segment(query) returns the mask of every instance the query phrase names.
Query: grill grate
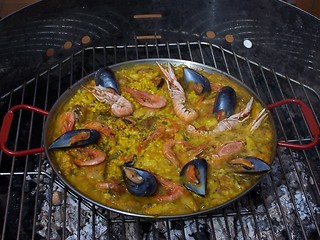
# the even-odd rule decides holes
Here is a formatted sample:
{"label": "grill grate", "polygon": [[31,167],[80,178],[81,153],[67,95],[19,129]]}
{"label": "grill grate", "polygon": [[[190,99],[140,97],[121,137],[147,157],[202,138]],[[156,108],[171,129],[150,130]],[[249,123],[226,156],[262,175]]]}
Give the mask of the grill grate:
{"label": "grill grate", "polygon": [[[316,239],[320,237],[320,164],[319,145],[306,151],[297,151],[278,147],[271,171],[253,191],[226,207],[210,213],[189,219],[158,220],[140,219],[120,215],[98,207],[86,201],[72,192],[56,177],[43,154],[32,155],[24,157],[9,157],[0,152],[0,209],[4,217],[1,221],[2,239],[20,238],[25,239],[125,239],[270,239]],[[229,51],[215,45],[202,42],[180,42],[176,43],[99,47],[83,49],[45,72],[40,74],[2,97],[0,113],[1,118],[14,105],[24,103],[50,110],[55,101],[68,87],[81,78],[103,66],[129,60],[148,58],[176,58],[194,61],[215,67],[234,76],[242,81],[257,93],[266,104],[290,97],[299,98],[309,105],[315,116],[320,113],[319,105],[320,97],[313,88],[282,75]],[[7,144],[8,148],[17,149],[40,147],[42,140],[42,134],[45,118],[32,113],[20,111],[14,119]],[[298,107],[288,105],[271,111],[277,127],[278,139],[302,144],[311,140],[311,136],[306,126],[306,122]]]}

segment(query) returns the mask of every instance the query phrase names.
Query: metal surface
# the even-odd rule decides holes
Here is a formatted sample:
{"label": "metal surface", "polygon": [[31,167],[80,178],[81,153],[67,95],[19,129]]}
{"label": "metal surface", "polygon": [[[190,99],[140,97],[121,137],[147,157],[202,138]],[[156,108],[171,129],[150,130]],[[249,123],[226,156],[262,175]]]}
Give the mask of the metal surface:
{"label": "metal surface", "polygon": [[[69,180],[64,176],[60,172],[61,167],[59,166],[48,148],[51,143],[50,140],[53,132],[51,127],[54,123],[66,102],[68,102],[75,92],[93,78],[96,72],[94,72],[80,80],[73,85],[65,92],[61,96],[55,103],[50,111],[46,121],[44,133],[44,146],[47,158],[54,171],[65,184],[75,193],[99,206],[113,211],[131,216],[137,217],[170,219],[175,218],[189,218],[201,214],[207,213],[211,211],[227,205],[241,197],[252,189],[260,182],[261,178],[258,179],[240,194],[224,203],[208,209],[198,211],[193,213],[173,215],[159,215],[157,216],[126,211],[115,208],[94,200],[87,194],[81,193],[81,189],[77,185],[71,184]],[[195,70],[202,70],[208,73],[212,73],[217,72],[228,77],[232,81],[237,83],[245,88],[249,94],[253,96],[256,101],[261,103],[263,107],[267,108],[257,95],[250,89],[237,79],[217,69],[212,68],[212,67],[197,63],[178,59],[158,58],[150,58],[148,59],[142,59],[124,62],[109,66],[112,70],[116,71],[123,68],[129,68],[129,67],[139,63],[144,64],[154,64],[158,63],[164,65],[168,63],[177,66],[184,65]],[[273,144],[273,151],[265,161],[272,164],[276,149],[276,140]],[[276,132],[274,123],[271,117],[270,123],[274,132],[274,135],[276,139]]]}
{"label": "metal surface", "polygon": [[[91,204],[68,189],[54,174],[43,154],[21,157],[9,157],[0,152],[1,173],[0,195],[1,211],[4,217],[1,223],[2,239],[22,238],[47,239],[51,238],[124,239],[162,239],[190,239],[316,239],[320,237],[320,192],[319,187],[320,179],[319,144],[308,150],[302,151],[278,148],[271,172],[265,176],[260,184],[248,194],[229,206],[219,210],[193,218],[180,220],[157,220],[139,219],[113,213]],[[10,107],[20,103],[30,104],[45,109],[51,109],[57,98],[77,80],[103,66],[130,60],[146,58],[175,58],[199,62],[219,69],[239,79],[251,88],[267,104],[286,98],[298,98],[310,105],[319,127],[320,96],[313,87],[280,74],[225,49],[205,42],[180,42],[176,43],[97,47],[82,50],[65,59],[55,66],[39,74],[2,97],[0,113],[1,118]],[[290,142],[299,143],[309,142],[312,138],[306,127],[306,122],[298,107],[287,105],[279,109],[272,110],[277,130],[278,139]],[[14,120],[13,128],[7,144],[15,149],[28,148],[38,146],[43,141],[42,135],[45,117],[21,111]]]}

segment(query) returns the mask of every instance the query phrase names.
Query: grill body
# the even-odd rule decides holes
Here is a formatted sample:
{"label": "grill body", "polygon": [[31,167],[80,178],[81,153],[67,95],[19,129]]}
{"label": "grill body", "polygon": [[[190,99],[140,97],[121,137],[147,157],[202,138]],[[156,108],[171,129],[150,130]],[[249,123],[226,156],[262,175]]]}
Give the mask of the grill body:
{"label": "grill body", "polygon": [[[241,1],[234,5],[234,0],[202,0],[198,1],[184,0],[176,0],[174,4],[168,0],[139,0],[118,2],[101,0],[89,1],[70,0],[67,3],[63,0],[52,1],[42,1],[18,12],[0,21],[0,80],[3,85],[0,90],[1,96],[33,76],[58,63],[62,60],[86,47],[95,46],[141,44],[159,42],[157,43],[192,41],[201,41],[210,42],[237,53],[267,67],[271,68],[292,78],[303,81],[320,91],[319,87],[315,83],[320,76],[320,47],[318,43],[320,39],[320,27],[319,20],[305,12],[300,11],[281,1],[275,0],[253,0]],[[244,40],[250,40],[253,46],[249,49],[244,46]]]}
{"label": "grill body", "polygon": [[[78,80],[101,67],[124,61],[147,58],[172,58],[189,60],[213,66],[243,81],[267,104],[286,98],[297,98],[303,100],[311,109],[319,126],[320,108],[319,104],[320,52],[320,25],[318,19],[277,0],[257,0],[239,1],[225,0],[193,1],[189,0],[163,1],[154,0],[112,1],[98,0],[92,1],[58,0],[39,2],[0,21],[0,119],[13,105],[25,103],[49,110],[62,93]],[[319,145],[305,151],[291,150],[278,147],[271,171],[253,191],[228,206],[215,211],[192,218],[163,220],[136,218],[114,213],[100,208],[80,197],[65,186],[53,172],[44,154],[40,154],[23,157],[9,157],[0,151],[0,209],[1,213],[0,230],[2,239],[197,239],[320,239],[320,233],[320,158]],[[16,150],[38,147],[42,144],[45,118],[31,112],[21,111],[15,115],[7,145]],[[309,142],[312,138],[306,126],[306,121],[297,106],[286,105],[271,111],[277,127],[278,140],[299,143]],[[244,47],[244,40],[250,40],[253,44],[251,48]]]}
{"label": "grill body", "polygon": [[[319,186],[320,178],[319,145],[303,152],[278,147],[271,172],[264,177],[261,183],[248,194],[228,206],[206,214],[191,218],[166,220],[135,218],[115,213],[100,208],[80,197],[65,186],[55,175],[43,154],[20,157],[9,157],[0,152],[1,172],[1,190],[0,207],[4,216],[0,226],[3,239],[19,238],[24,239],[55,239],[59,237],[63,239],[190,239],[258,239],[315,239],[320,237],[320,195]],[[267,104],[286,98],[298,98],[309,104],[319,126],[319,94],[313,87],[303,82],[288,77],[222,47],[207,42],[192,41],[186,42],[121,45],[111,45],[85,48],[60,61],[59,63],[36,75],[28,81],[1,97],[1,117],[14,105],[23,103],[49,110],[62,93],[76,81],[101,67],[124,61],[147,58],[169,58],[190,60],[215,67],[239,79],[248,86]],[[7,145],[11,148],[16,149],[39,147],[43,140],[42,134],[45,118],[29,112],[21,111],[15,115]],[[300,109],[296,106],[287,105],[279,109],[272,110],[272,115],[276,124],[278,139],[298,143],[310,142],[311,137]]]}

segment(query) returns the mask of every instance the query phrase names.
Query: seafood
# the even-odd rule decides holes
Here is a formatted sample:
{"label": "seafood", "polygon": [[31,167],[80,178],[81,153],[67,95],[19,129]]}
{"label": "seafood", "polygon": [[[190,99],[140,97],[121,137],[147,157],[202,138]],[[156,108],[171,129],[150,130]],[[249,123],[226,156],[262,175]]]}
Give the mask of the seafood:
{"label": "seafood", "polygon": [[227,158],[235,155],[240,153],[244,148],[244,142],[242,141],[230,141],[232,142],[227,142],[222,145],[218,150],[218,153],[219,157],[223,158]]}
{"label": "seafood", "polygon": [[117,117],[122,117],[130,115],[133,111],[133,107],[130,101],[118,94],[116,92],[109,88],[105,88],[101,86],[94,86],[96,87],[87,88],[95,97],[98,101],[109,104],[111,107],[111,112]]}
{"label": "seafood", "polygon": [[107,180],[109,181],[98,182],[96,185],[97,188],[102,189],[111,190],[117,193],[124,193],[126,190],[125,186],[124,186],[118,182],[114,180]]}
{"label": "seafood", "polygon": [[243,141],[231,141],[223,144],[217,149],[215,154],[212,154],[204,156],[208,162],[211,166],[221,168],[226,162],[239,154],[243,151],[245,146]]}
{"label": "seafood", "polygon": [[238,158],[228,161],[228,163],[234,167],[234,172],[239,173],[261,174],[263,174],[269,172],[271,169],[270,165],[258,158],[254,157],[247,157],[245,158]]}
{"label": "seafood", "polygon": [[219,147],[216,154],[212,155],[208,160],[208,162],[216,167],[222,167],[224,163],[229,163],[233,168],[235,173],[245,173],[260,174],[265,173],[271,170],[270,166],[262,160],[256,157],[235,157],[242,153],[244,149],[244,141],[231,141],[233,142],[228,142]]}
{"label": "seafood", "polygon": [[72,111],[74,115],[75,120],[79,123],[80,121],[80,123],[86,121],[87,115],[87,114],[89,111],[88,107],[82,106],[79,104],[78,104],[76,105],[72,108]]}
{"label": "seafood", "polygon": [[229,130],[233,128],[237,123],[245,121],[248,118],[245,118],[241,120],[240,119],[244,117],[247,117],[251,110],[253,101],[253,97],[251,97],[251,98],[244,109],[238,113],[236,114],[231,115],[230,117],[226,118],[219,122],[215,131],[220,131]]}
{"label": "seafood", "polygon": [[180,197],[184,193],[185,189],[185,188],[178,183],[176,182],[171,181],[159,176],[156,176],[157,181],[159,182],[164,189],[164,192],[166,193],[162,194],[157,193],[153,196],[159,200],[157,201],[164,202],[169,201],[173,201]]}
{"label": "seafood", "polygon": [[178,117],[187,122],[190,122],[194,120],[198,117],[198,115],[197,111],[190,107],[186,107],[186,99],[184,90],[181,85],[178,81],[170,64],[169,62],[168,65],[168,71],[166,70],[158,63],[158,65],[162,72],[165,76],[167,78],[165,78],[169,92],[171,99],[172,99],[173,107],[175,113]]}
{"label": "seafood", "polygon": [[114,73],[110,68],[106,67],[105,68],[101,68],[96,72],[95,77],[95,82],[96,86],[101,86],[105,88],[110,88],[114,90],[117,94],[120,94],[120,89],[116,80],[115,74]]}
{"label": "seafood", "polygon": [[141,152],[148,144],[149,143],[153,140],[157,138],[159,138],[163,137],[165,133],[165,129],[162,127],[158,127],[155,131],[146,137],[147,138],[143,140],[137,148],[138,152]]}
{"label": "seafood", "polygon": [[84,167],[97,165],[105,161],[107,154],[103,151],[98,149],[86,148],[78,148],[70,150],[70,154],[74,157],[73,163],[80,167]]}
{"label": "seafood", "polygon": [[207,171],[207,162],[205,159],[199,158],[191,161],[186,164],[182,169],[180,175],[182,178],[183,184],[186,188],[195,193],[203,197],[206,195],[206,191]]}
{"label": "seafood", "polygon": [[132,97],[143,106],[150,108],[156,109],[165,107],[167,103],[167,102],[166,98],[158,94],[152,94],[148,92],[143,91],[127,87],[124,87],[123,90],[131,94]]}
{"label": "seafood", "polygon": [[121,167],[123,178],[124,180],[127,188],[130,193],[137,196],[149,196],[153,195],[156,191],[158,186],[155,176],[151,173],[145,170],[135,168],[127,166],[123,166]]}
{"label": "seafood", "polygon": [[250,132],[252,132],[256,130],[261,124],[266,117],[267,117],[268,113],[265,113],[266,109],[265,107],[264,109],[262,109],[258,115],[254,120],[251,125],[252,125],[250,129]]}
{"label": "seafood", "polygon": [[63,112],[63,113],[59,115],[57,122],[57,127],[56,125],[57,130],[60,134],[64,134],[64,133],[73,129],[74,127],[75,121],[75,117],[73,113],[74,112],[68,111],[70,112]]}
{"label": "seafood", "polygon": [[72,130],[65,133],[55,140],[48,148],[49,149],[65,148],[76,147],[84,146],[97,142],[100,138],[100,134],[98,131],[91,129],[79,129],[75,130]]}
{"label": "seafood", "polygon": [[166,158],[177,167],[179,168],[181,167],[181,163],[177,156],[173,150],[174,145],[179,144],[185,145],[186,146],[190,146],[190,143],[189,143],[185,141],[178,141],[173,139],[169,139],[169,140],[163,143],[162,148],[163,153]]}
{"label": "seafood", "polygon": [[199,73],[192,69],[187,67],[184,67],[183,71],[184,75],[184,80],[185,82],[190,84],[191,83],[193,84],[192,87],[196,92],[198,94],[202,94],[206,93],[210,94],[211,90],[210,83],[208,79]]}
{"label": "seafood", "polygon": [[[202,91],[201,83],[197,79],[186,84],[183,76],[185,64],[167,66],[167,62],[159,60],[169,78],[165,75],[157,64],[141,63],[116,68],[115,74],[118,86],[122,93],[117,92],[112,84],[107,87],[97,83],[98,73],[86,79],[73,92],[69,101],[64,101],[57,111],[58,117],[64,112],[69,112],[60,118],[52,119],[52,125],[48,130],[48,137],[45,141],[49,145],[62,135],[60,125],[74,122],[71,130],[76,129],[94,130],[100,133],[99,141],[86,146],[48,150],[50,158],[64,179],[87,197],[108,208],[131,214],[141,214],[148,217],[177,216],[206,211],[224,205],[252,188],[261,174],[258,158],[270,165],[275,147],[275,137],[271,119],[261,120],[259,116],[264,116],[269,110],[259,113],[265,107],[257,98],[250,99],[252,95],[243,86],[216,72],[194,69],[209,80],[211,92]],[[226,92],[227,86],[232,87],[236,93],[236,110],[219,122],[213,112],[214,102],[220,92]],[[130,90],[142,92],[142,99],[147,99],[146,103],[158,105],[156,93],[167,99],[166,107],[154,109],[141,105],[134,97]],[[122,96],[130,102],[122,110],[132,109],[132,113],[121,118],[115,117],[110,108]],[[89,138],[85,131],[67,139],[68,146]],[[186,109],[189,105],[198,115],[193,122],[188,121],[188,113],[176,111]],[[189,125],[195,126],[197,134],[202,130],[206,135],[189,134],[186,129]],[[116,80],[111,73],[104,79],[112,83]],[[229,129],[222,124],[233,120],[235,124]],[[101,97],[104,104],[94,98]],[[247,156],[252,156],[256,160],[248,160]],[[198,91],[188,88],[195,86]],[[97,96],[92,95],[89,90]]]}
{"label": "seafood", "polygon": [[186,152],[178,154],[183,157],[182,158],[182,159],[186,159],[188,160],[193,158],[198,155],[205,149],[208,147],[207,143],[204,143],[197,146],[196,147],[189,143],[189,142],[181,140],[169,139],[163,143],[162,148],[163,153],[166,158],[177,167],[181,169],[183,162],[177,155],[174,151],[173,148],[174,146],[179,144],[184,146],[188,149]]}
{"label": "seafood", "polygon": [[108,125],[93,121],[94,122],[90,122],[84,125],[83,128],[88,129],[92,129],[97,131],[101,133],[103,137],[106,137],[111,136],[115,134],[114,132]]}
{"label": "seafood", "polygon": [[230,117],[233,113],[235,108],[236,102],[236,94],[233,88],[227,86],[220,89],[215,99],[214,107],[213,111],[216,115],[216,117],[219,122],[224,119]]}
{"label": "seafood", "polygon": [[195,134],[204,135],[208,135],[213,134],[216,132],[221,132],[223,131],[232,129],[235,125],[248,119],[248,114],[250,113],[253,101],[253,97],[251,97],[251,98],[244,109],[238,113],[232,115],[228,118],[226,118],[219,122],[216,127],[212,130],[200,130],[196,129],[193,125],[189,124],[186,128],[187,132]]}

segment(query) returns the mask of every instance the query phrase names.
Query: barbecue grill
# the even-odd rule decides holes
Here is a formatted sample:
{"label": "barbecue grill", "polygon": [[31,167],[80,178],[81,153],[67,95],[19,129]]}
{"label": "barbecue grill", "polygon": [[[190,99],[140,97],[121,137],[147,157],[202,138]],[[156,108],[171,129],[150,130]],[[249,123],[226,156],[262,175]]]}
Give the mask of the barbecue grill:
{"label": "barbecue grill", "polygon": [[[318,239],[320,235],[320,163],[319,144],[308,150],[299,151],[278,147],[272,167],[272,171],[263,177],[262,182],[248,194],[228,206],[209,213],[190,218],[161,220],[130,217],[103,209],[84,199],[66,187],[53,172],[43,153],[24,157],[10,157],[1,152],[0,156],[1,170],[0,199],[2,239],[191,239]],[[266,104],[286,98],[297,98],[303,100],[311,109],[319,126],[320,98],[317,82],[319,78],[319,61],[314,57],[319,50],[315,43],[320,36],[313,33],[313,38],[308,40],[314,45],[304,45],[304,38],[299,35],[300,43],[287,42],[282,51],[270,59],[264,59],[265,53],[260,52],[264,47],[254,33],[248,34],[239,41],[240,29],[229,29],[224,24],[217,24],[214,30],[217,36],[212,38],[211,28],[204,29],[200,23],[192,28],[178,27],[178,22],[165,21],[170,24],[165,28],[161,28],[161,23],[154,27],[149,19],[143,29],[137,30],[130,24],[129,30],[120,24],[123,28],[127,29],[121,38],[122,29],[112,37],[102,34],[95,38],[85,31],[77,37],[90,36],[90,43],[77,44],[77,40],[66,37],[56,40],[57,45],[38,44],[42,54],[29,50],[38,69],[28,64],[23,67],[16,52],[10,58],[8,53],[13,44],[8,42],[2,53],[10,64],[2,69],[2,75],[12,79],[17,76],[15,83],[6,80],[11,91],[7,91],[2,95],[0,113],[1,119],[12,106],[23,103],[50,110],[56,99],[76,81],[101,67],[124,61],[147,58],[168,58],[189,60],[212,66],[237,78],[256,92]],[[7,144],[9,148],[17,150],[38,147],[42,144],[42,135],[45,118],[34,113],[20,110],[15,116]],[[306,120],[297,106],[286,105],[271,111],[277,127],[278,140],[296,143],[307,143],[314,140],[306,125]],[[10,17],[16,19],[22,15],[29,16],[32,21],[42,19],[39,15],[31,17],[33,12],[45,6],[60,9],[62,5],[50,6],[50,2],[45,1]],[[156,13],[151,9],[158,7],[157,13],[168,14],[168,5],[155,2],[155,6],[147,8],[146,3],[142,3],[145,13]],[[269,1],[269,11],[286,7],[290,14],[296,10],[274,1]],[[123,12],[116,3],[110,3],[109,11],[122,20]],[[243,44],[243,39],[251,39],[254,49],[246,49]],[[251,10],[258,4],[248,5],[239,2],[239,9],[247,8]],[[73,44],[71,49],[52,47],[61,46],[68,40]],[[224,38],[229,30],[234,39],[233,43],[227,42]],[[45,42],[38,35],[40,31],[34,33],[35,39],[30,42]],[[278,66],[280,60],[275,56],[280,56],[290,61]],[[1,24],[10,30],[11,23],[4,20]],[[287,40],[276,35],[272,41],[279,40],[283,43]],[[205,4],[199,4],[201,9],[209,6],[214,3],[210,2]],[[72,6],[71,2],[65,9],[63,14],[67,14]],[[227,6],[231,1],[225,1],[224,6],[231,11],[234,7]],[[191,11],[192,6],[186,6],[178,2],[185,7],[182,11]],[[301,47],[288,55],[294,45]],[[299,68],[287,71],[290,64]],[[21,74],[26,70],[30,71],[24,79]],[[17,44],[25,37],[17,35]],[[50,19],[60,16],[51,12]],[[25,53],[25,49],[18,44],[17,48],[22,48],[20,53]],[[94,9],[100,17],[102,10]],[[309,27],[317,29],[310,20]],[[299,73],[302,67],[310,70]],[[27,54],[23,54],[22,60],[28,59]],[[22,67],[16,72],[9,72],[18,67]],[[305,80],[306,76],[312,76],[314,79]],[[139,15],[137,10],[131,10],[135,15]],[[104,5],[97,0],[99,8]],[[8,36],[15,35],[8,30]],[[205,16],[213,16],[211,11]],[[304,14],[297,12],[299,18]],[[199,33],[208,35],[198,37]],[[39,48],[30,46],[30,50]],[[310,33],[306,28],[306,36]],[[53,56],[48,49],[54,51]]]}

